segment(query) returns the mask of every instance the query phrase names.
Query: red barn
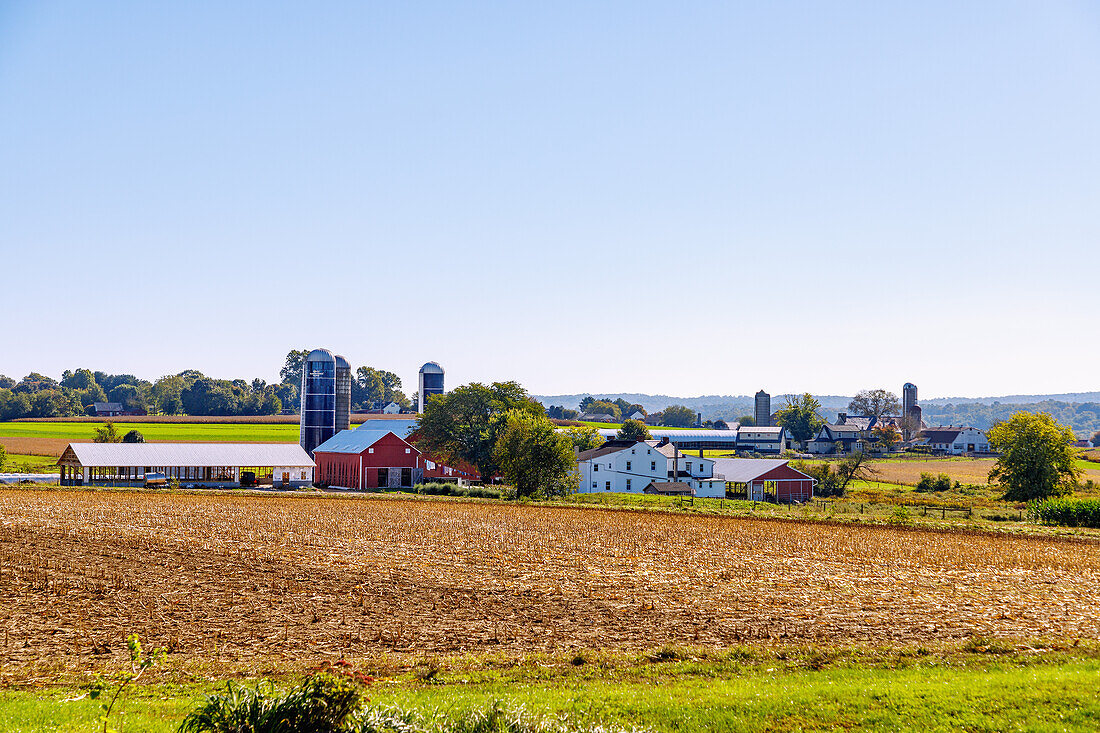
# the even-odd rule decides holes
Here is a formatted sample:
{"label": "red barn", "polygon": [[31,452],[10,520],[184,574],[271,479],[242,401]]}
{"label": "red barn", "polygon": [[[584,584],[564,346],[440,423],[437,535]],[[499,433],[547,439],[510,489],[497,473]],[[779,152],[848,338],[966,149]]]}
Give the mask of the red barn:
{"label": "red barn", "polygon": [[314,452],[315,468],[315,482],[331,486],[351,489],[410,488],[427,480],[453,480],[467,477],[465,472],[455,470],[424,455],[411,444],[390,430],[358,429],[342,431],[317,447]]}
{"label": "red barn", "polygon": [[728,489],[732,484],[734,491],[738,493],[743,489],[747,499],[756,501],[774,500],[781,503],[800,502],[812,499],[815,479],[808,475],[789,466],[786,459],[715,459],[714,474],[717,479],[720,475],[726,480]]}

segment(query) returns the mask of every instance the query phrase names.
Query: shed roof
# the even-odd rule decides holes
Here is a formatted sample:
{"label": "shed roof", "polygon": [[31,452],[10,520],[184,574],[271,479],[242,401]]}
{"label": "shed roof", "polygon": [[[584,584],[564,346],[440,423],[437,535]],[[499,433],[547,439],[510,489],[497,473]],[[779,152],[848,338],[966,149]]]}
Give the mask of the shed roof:
{"label": "shed roof", "polygon": [[714,472],[724,474],[726,482],[747,483],[775,469],[788,464],[788,459],[737,459],[719,458],[715,461]]}
{"label": "shed roof", "polygon": [[364,430],[360,427],[353,430],[343,430],[314,449],[314,453],[333,453],[356,454],[362,453],[387,435],[392,434],[399,439],[402,438],[391,430]]}
{"label": "shed roof", "polygon": [[315,465],[303,448],[296,443],[70,443],[58,464],[72,456],[84,467],[169,466],[204,466],[311,467]]}
{"label": "shed roof", "polygon": [[940,444],[952,443],[965,428],[936,428],[938,429],[925,430],[920,433],[919,437],[925,440],[929,443]]}
{"label": "shed roof", "polygon": [[93,408],[97,411],[122,411],[123,407],[121,403],[117,402],[93,402]]}
{"label": "shed roof", "polygon": [[686,482],[652,482],[645,487],[645,491],[653,490],[654,492],[662,494],[685,494],[694,495],[695,491]]}

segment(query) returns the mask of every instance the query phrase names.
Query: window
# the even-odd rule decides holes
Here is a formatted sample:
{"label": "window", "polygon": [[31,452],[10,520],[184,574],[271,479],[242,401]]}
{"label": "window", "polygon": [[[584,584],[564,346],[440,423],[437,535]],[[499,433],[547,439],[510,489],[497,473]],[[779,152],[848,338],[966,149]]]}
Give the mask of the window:
{"label": "window", "polygon": [[651,471],[656,470],[656,463],[655,461],[651,461],[651,467],[650,469]]}
{"label": "window", "polygon": [[631,461],[627,461],[626,464],[626,470],[629,471],[631,470],[632,463]]}
{"label": "window", "polygon": [[605,483],[605,489],[609,491],[611,490],[611,483],[612,482],[608,481],[606,482]]}
{"label": "window", "polygon": [[599,464],[597,463],[598,464],[594,464],[594,466],[593,470],[596,472],[598,472],[599,468]]}
{"label": "window", "polygon": [[627,479],[626,482],[626,490],[629,491],[631,490],[631,479]]}
{"label": "window", "polygon": [[409,448],[405,448],[405,454],[409,454],[411,453],[411,449]]}
{"label": "window", "polygon": [[692,469],[692,465],[690,461],[686,463],[686,470],[689,474],[690,473]]}
{"label": "window", "polygon": [[598,482],[594,481],[592,483],[592,488],[595,489],[597,488],[597,483]]}
{"label": "window", "polygon": [[632,456],[634,453],[635,455],[635,451],[633,448],[631,451]]}
{"label": "window", "polygon": [[374,449],[375,448],[368,448],[368,452],[369,454],[373,454],[375,452]]}

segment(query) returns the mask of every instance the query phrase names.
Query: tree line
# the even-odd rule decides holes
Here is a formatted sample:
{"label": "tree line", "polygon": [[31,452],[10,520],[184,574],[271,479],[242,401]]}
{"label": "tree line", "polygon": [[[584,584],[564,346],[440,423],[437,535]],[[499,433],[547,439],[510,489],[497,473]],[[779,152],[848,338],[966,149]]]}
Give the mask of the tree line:
{"label": "tree line", "polygon": [[[118,402],[126,411],[165,415],[230,416],[274,415],[286,411],[298,412],[302,364],[309,350],[290,350],[280,373],[280,382],[271,384],[262,379],[222,379],[210,377],[197,370],[187,370],[151,381],[129,374],[113,374],[81,368],[63,371],[60,381],[34,371],[18,381],[0,374],[0,421],[37,417],[72,417],[95,414],[92,407],[95,402]],[[368,410],[393,401],[407,410],[413,402],[402,393],[402,381],[395,373],[362,365],[355,371],[352,386],[352,410]]]}

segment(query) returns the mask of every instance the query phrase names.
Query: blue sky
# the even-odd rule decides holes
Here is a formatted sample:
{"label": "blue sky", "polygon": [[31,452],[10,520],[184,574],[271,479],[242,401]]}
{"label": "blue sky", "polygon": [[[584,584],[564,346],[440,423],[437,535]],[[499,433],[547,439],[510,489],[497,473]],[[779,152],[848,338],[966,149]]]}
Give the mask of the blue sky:
{"label": "blue sky", "polygon": [[411,393],[419,364],[434,358],[448,369],[448,384],[515,378],[536,393],[635,391],[679,395],[809,391],[835,394],[914,381],[924,397],[1097,390],[1100,183],[1100,8],[1087,2],[891,3],[236,3],[13,3],[0,1],[0,245],[5,313],[0,372],[13,376],[82,367],[155,377],[193,367],[215,376],[274,378],[288,348],[321,346],[402,375]]}

